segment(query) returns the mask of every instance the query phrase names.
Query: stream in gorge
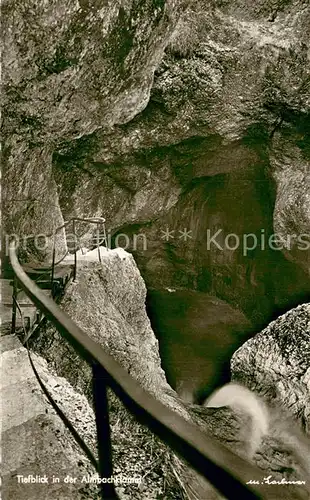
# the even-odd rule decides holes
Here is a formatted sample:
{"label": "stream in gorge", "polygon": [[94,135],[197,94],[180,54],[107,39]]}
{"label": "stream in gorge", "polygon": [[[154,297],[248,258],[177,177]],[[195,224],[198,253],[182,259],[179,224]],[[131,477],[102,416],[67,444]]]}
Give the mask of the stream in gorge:
{"label": "stream in gorge", "polygon": [[[273,232],[272,220],[275,200],[274,184],[262,166],[228,174],[194,179],[180,197],[178,202],[163,220],[157,221],[147,226],[122,228],[121,232],[143,233],[147,237],[148,248],[144,250],[135,249],[133,253],[148,288],[147,307],[152,326],[159,341],[162,364],[169,382],[185,399],[201,402],[216,387],[228,381],[230,376],[229,365],[232,354],[246,340],[283,312],[306,300],[309,295],[309,283],[307,274],[295,263],[287,260],[281,252],[267,243]],[[173,232],[174,238],[164,241],[162,229],[167,227]],[[192,236],[186,240],[177,237],[185,227]],[[210,236],[217,234],[216,243],[210,242]],[[244,235],[253,235],[244,240]],[[244,248],[245,241],[249,248]]]}

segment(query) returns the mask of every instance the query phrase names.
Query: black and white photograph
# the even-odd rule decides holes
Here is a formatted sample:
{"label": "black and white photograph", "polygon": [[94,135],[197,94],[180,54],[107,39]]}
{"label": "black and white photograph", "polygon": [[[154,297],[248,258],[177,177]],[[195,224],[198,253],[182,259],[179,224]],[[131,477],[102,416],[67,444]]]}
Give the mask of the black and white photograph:
{"label": "black and white photograph", "polygon": [[1,353],[0,372],[1,500],[310,500],[310,0],[1,0]]}

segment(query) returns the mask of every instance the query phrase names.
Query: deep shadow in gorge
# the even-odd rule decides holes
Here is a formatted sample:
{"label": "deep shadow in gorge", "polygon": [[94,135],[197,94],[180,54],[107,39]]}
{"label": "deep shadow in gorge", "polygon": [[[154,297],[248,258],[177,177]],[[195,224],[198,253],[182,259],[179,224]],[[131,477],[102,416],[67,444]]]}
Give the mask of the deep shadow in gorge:
{"label": "deep shadow in gorge", "polygon": [[[193,393],[196,402],[200,402],[216,387],[229,380],[229,361],[234,351],[247,339],[283,312],[307,299],[309,288],[308,278],[301,268],[285,259],[281,251],[273,249],[267,241],[273,233],[273,213],[275,201],[275,188],[266,165],[261,162],[251,168],[244,167],[234,172],[205,177],[196,178],[187,184],[177,203],[169,212],[167,216],[149,224],[123,227],[115,234],[126,233],[132,243],[134,234],[145,234],[147,242],[147,249],[131,249],[148,287],[148,313],[159,341],[162,361],[169,383],[185,397],[190,399]],[[168,227],[174,237],[165,242],[163,232]],[[191,232],[186,242],[182,233],[185,229]],[[253,235],[247,237],[248,247],[243,243],[243,235]],[[215,244],[209,239],[218,233]]]}
{"label": "deep shadow in gorge", "polygon": [[182,289],[173,292],[165,290],[153,290],[148,293],[147,311],[159,341],[162,364],[169,383],[185,399],[201,403],[215,388],[227,382],[230,377],[229,361],[235,349],[253,334],[253,328],[251,324],[242,313],[216,297],[198,291]]}

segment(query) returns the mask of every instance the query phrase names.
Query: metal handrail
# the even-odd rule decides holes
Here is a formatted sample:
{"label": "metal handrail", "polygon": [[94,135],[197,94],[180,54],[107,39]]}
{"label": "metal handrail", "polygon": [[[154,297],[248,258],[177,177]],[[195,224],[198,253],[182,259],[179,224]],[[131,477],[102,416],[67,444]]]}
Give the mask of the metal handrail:
{"label": "metal handrail", "polygon": [[[52,262],[51,266],[40,268],[40,269],[48,271],[52,271],[52,278],[53,278],[55,267],[61,263],[67,255],[68,250],[61,259],[56,262],[55,260],[56,256],[56,235],[60,230],[66,228],[71,222],[73,225],[73,232],[75,235],[75,222],[87,222],[91,224],[95,224],[99,227],[100,224],[103,224],[103,229],[104,237],[100,242],[97,237],[97,242],[99,261],[101,261],[99,247],[104,240],[107,246],[107,238],[104,224],[106,220],[102,217],[72,217],[56,228],[50,233],[45,236],[49,237],[53,237],[53,243]],[[25,240],[32,240],[36,238],[36,235],[25,236]],[[76,275],[76,271],[74,271],[74,275]],[[75,263],[76,266],[76,260]]]}
{"label": "metal handrail", "polygon": [[[104,240],[107,248],[108,245],[105,227],[105,218],[101,217],[92,217],[88,218],[82,217],[73,217],[59,226],[51,233],[47,237],[53,236],[52,265],[45,267],[40,267],[40,271],[46,274],[50,271],[51,272],[50,285],[53,294],[54,286],[55,267],[63,262],[68,254],[68,251],[56,262],[56,235],[60,230],[66,228],[71,222],[73,225],[73,234],[75,234],[75,222],[86,222],[97,225],[97,239],[96,244],[98,251],[98,258],[100,263],[101,261],[100,247]],[[18,290],[16,281],[14,279],[13,290],[12,321],[11,328],[11,334],[15,333],[16,321],[16,309],[17,297],[20,291]],[[73,277],[74,282],[77,276],[77,248],[75,248],[74,254]],[[104,236],[102,240],[99,239],[99,227],[101,223],[103,226],[103,232]],[[35,234],[24,238],[27,240],[32,240],[36,238]],[[33,267],[29,266],[29,270],[34,269]]]}
{"label": "metal handrail", "polygon": [[[99,465],[101,477],[112,477],[112,461],[109,424],[108,420],[107,385],[111,388],[137,420],[145,425],[156,435],[165,442],[203,476],[222,494],[229,499],[257,500],[262,498],[275,499],[282,498],[283,490],[277,485],[270,486],[263,484],[262,479],[264,472],[244,459],[235,454],[208,434],[169,409],[142,388],[136,380],[97,343],[90,338],[54,301],[43,293],[24,272],[18,260],[14,243],[10,245],[9,255],[14,272],[21,286],[34,303],[56,327],[59,331],[75,349],[83,359],[90,363],[93,369],[94,406],[97,426]],[[101,483],[102,498],[118,498],[112,483]],[[295,499],[302,498],[294,487]],[[250,480],[256,484],[246,485]]]}
{"label": "metal handrail", "polygon": [[[72,222],[73,226],[73,233],[75,236],[75,222],[87,222],[91,224],[96,224],[99,231],[99,225],[103,223],[105,239],[106,246],[107,244],[106,233],[104,224],[106,219],[102,217],[92,217],[88,218],[78,217],[72,217],[62,225],[55,229],[53,233],[53,246],[52,267],[51,284],[53,287],[53,282],[55,269],[56,265],[55,259],[56,255],[56,233],[58,232]],[[77,270],[77,249],[75,249],[74,256],[74,260],[73,279],[76,280]],[[97,239],[97,244],[99,261],[101,262],[100,245],[99,236]]]}
{"label": "metal handrail", "polygon": [[[82,222],[98,223],[102,223],[106,222],[105,218],[101,217],[90,217],[88,218],[80,217],[74,216],[76,217],[72,217],[59,226],[55,228],[52,232],[46,235],[48,237],[52,237],[55,233],[64,228],[68,225],[74,220]],[[26,239],[35,239],[37,235],[31,235],[23,237]]]}

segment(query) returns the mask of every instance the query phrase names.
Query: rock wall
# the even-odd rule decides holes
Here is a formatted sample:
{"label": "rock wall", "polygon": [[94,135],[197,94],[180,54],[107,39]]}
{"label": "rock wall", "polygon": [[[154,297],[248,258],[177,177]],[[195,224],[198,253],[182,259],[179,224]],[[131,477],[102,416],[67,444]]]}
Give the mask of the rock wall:
{"label": "rock wall", "polygon": [[[132,242],[133,234],[144,234],[148,249],[131,247],[149,288],[184,287],[214,294],[244,311],[257,325],[261,325],[276,312],[297,304],[309,294],[309,174],[310,170],[308,150],[309,137],[308,36],[309,6],[301,2],[261,2],[256,9],[247,2],[239,2],[237,10],[230,2],[198,2],[193,3],[180,19],[167,44],[164,56],[156,70],[148,104],[134,119],[109,131],[101,130],[67,143],[53,153],[53,174],[58,186],[61,208],[66,217],[74,213],[86,215],[105,214],[112,234],[126,233]],[[275,231],[281,238],[282,253],[271,248],[261,251],[260,246],[244,255],[242,248],[222,250],[213,245],[208,249],[208,228],[213,235],[220,227],[223,231],[219,239],[220,245],[229,234],[254,234],[259,242],[263,230],[267,240]],[[174,239],[166,241],[162,232],[167,226],[174,232]],[[179,233],[186,228],[191,236],[184,242]],[[303,235],[303,243],[297,239]]]}
{"label": "rock wall", "polygon": [[[66,219],[73,216],[105,216],[114,239],[123,231],[132,241],[134,235],[146,236],[147,248],[132,248],[149,288],[186,288],[213,295],[228,302],[258,325],[276,312],[304,300],[309,293],[310,170],[309,159],[309,3],[302,0],[219,1],[129,0],[117,2],[71,1],[53,3],[10,0],[2,8],[4,36],[3,81],[4,111],[3,118],[3,202],[4,232],[22,235],[50,233]],[[161,369],[156,342],[136,291],[140,286],[140,300],[145,294],[140,278],[129,262],[114,255],[108,267],[85,269],[78,285],[71,285],[62,306],[97,339],[99,334],[105,346],[148,389],[160,395],[166,404],[188,417],[187,411],[168,385]],[[220,246],[229,234],[253,233],[256,238],[277,231],[283,243],[282,252],[257,248],[244,253],[242,248],[208,248],[208,232],[223,229],[218,241]],[[56,333],[49,329],[40,346],[52,362],[89,394],[87,368],[73,367],[72,352],[67,352]],[[58,241],[59,255],[67,248],[64,231]],[[118,289],[120,283],[133,279],[132,287],[125,293]],[[117,267],[122,270],[119,277],[108,274]],[[137,329],[141,334],[139,340],[131,341]],[[167,229],[174,232],[172,238],[162,233]],[[299,235],[306,235],[301,245]]]}
{"label": "rock wall", "polygon": [[[157,399],[176,412],[200,426],[241,456],[247,456],[251,431],[249,419],[243,413],[233,412],[227,408],[205,408],[186,403],[180,399],[167,383],[160,362],[158,344],[145,311],[145,286],[132,257],[121,249],[108,252],[101,265],[93,262],[80,265],[77,283],[70,283],[61,305],[80,326],[109,353],[147,390]],[[120,491],[122,498],[154,498],[160,495],[166,499],[190,498],[219,498],[215,490],[146,430],[136,423],[115,397],[110,394],[111,424],[116,472],[133,472],[133,464],[144,478],[140,487],[129,485]],[[52,326],[48,324],[32,338],[32,347],[46,358],[49,367],[54,368],[59,375],[64,376],[91,401],[91,375],[89,367],[78,357],[76,353]],[[254,458],[254,462],[262,468],[262,475],[271,470],[274,478],[298,480],[302,474],[299,457],[294,457],[293,451],[282,441],[272,425],[269,433]],[[292,491],[289,486],[285,491],[288,499],[307,498],[307,492],[302,487]],[[61,403],[71,411],[67,400]],[[60,401],[62,395],[56,394]]]}
{"label": "rock wall", "polygon": [[109,129],[114,125],[128,122],[147,105],[155,69],[159,63],[170,35],[184,6],[183,2],[150,0],[143,2],[136,0],[117,3],[110,1],[104,3],[75,1],[50,3],[30,1],[22,4],[15,1],[7,2],[2,8],[4,51],[3,63],[4,123],[3,129],[5,168],[4,213],[6,217],[6,231],[25,235],[32,231],[34,223],[37,232],[46,232],[61,224],[62,217],[54,178],[51,174],[52,158],[54,151],[65,147],[66,141],[74,141],[91,134],[98,129]]}
{"label": "rock wall", "polygon": [[[257,324],[263,323],[273,312],[298,303],[308,293],[309,253],[309,52],[309,5],[301,0],[278,2],[261,1],[254,6],[249,2],[189,2],[133,0],[116,4],[109,1],[102,6],[92,2],[71,1],[49,5],[43,2],[7,2],[3,9],[5,37],[3,86],[5,98],[4,128],[4,213],[6,232],[22,234],[52,232],[63,220],[76,215],[90,216],[105,215],[111,232],[144,233],[151,251],[135,254],[148,286],[159,288],[163,284],[157,270],[164,270],[165,286],[182,286],[212,293],[238,307]],[[252,233],[259,238],[262,228],[266,233],[278,232],[282,239],[283,255],[276,251],[252,252],[245,257],[240,250],[205,250],[207,228],[212,230],[222,226],[224,238],[231,233]],[[178,232],[186,228],[192,233],[190,241],[165,241],[161,232],[167,225]],[[59,254],[66,248],[64,233],[59,236]],[[306,234],[302,243],[297,239]]]}
{"label": "rock wall", "polygon": [[[136,378],[142,378],[144,389],[168,387],[163,370],[157,370],[160,365],[160,360],[158,350],[158,342],[153,333],[144,306],[146,291],[144,283],[131,255],[120,249],[109,251],[103,259],[102,264],[91,262],[79,262],[77,274],[77,282],[71,282],[67,287],[65,296],[61,303],[62,308],[69,314],[80,327],[87,330],[90,336],[96,341],[102,344],[111,355],[127,369],[130,374]],[[55,351],[55,341],[67,345],[56,331],[45,340],[49,343],[44,347],[45,356],[49,359],[49,344],[52,348],[56,364],[61,363],[62,367],[66,366],[65,372],[69,379],[74,380],[76,385],[84,389],[89,386],[89,375],[84,374],[80,365],[76,373],[70,365],[70,359],[66,364],[66,357]]]}
{"label": "rock wall", "polygon": [[[151,328],[145,309],[146,288],[132,256],[121,249],[109,251],[102,259],[102,265],[95,262],[79,262],[77,282],[69,284],[60,305],[89,336],[97,342],[125,368],[128,373],[138,380],[142,387],[165,404],[186,418],[191,418],[182,402],[167,383],[164,372],[161,367],[157,340]],[[138,424],[111,392],[109,396],[115,472],[127,476],[137,474],[144,478],[140,486],[132,484],[122,485],[117,489],[121,499],[157,498],[160,494],[165,498],[180,498],[180,488],[173,478],[173,474],[169,464],[169,455],[165,446],[143,427]],[[47,323],[45,327],[32,337],[31,348],[46,358],[49,367],[65,378],[81,393],[85,394],[92,406],[92,374],[90,366],[81,359],[51,324]],[[63,401],[70,415],[76,411],[68,406],[68,401]],[[83,406],[77,410],[83,414]],[[90,430],[86,430],[88,439]],[[90,426],[86,421],[85,428]],[[77,416],[72,415],[75,422]]]}
{"label": "rock wall", "polygon": [[[65,500],[91,498],[95,500],[99,498],[98,487],[80,481],[85,476],[94,474],[93,466],[81,451],[74,439],[45,397],[30,365],[27,351],[16,335],[1,336],[1,428],[2,458],[1,469],[3,497],[7,500],[44,500],[52,497]],[[80,433],[85,437],[86,428],[86,441],[96,457],[95,429],[93,412],[84,396],[76,392],[68,382],[51,371],[43,357],[32,354],[32,360],[41,378],[56,401],[70,418]],[[27,480],[29,475],[44,478],[44,482],[23,482],[18,479],[18,474]],[[68,476],[77,478],[76,484],[63,481]]]}

